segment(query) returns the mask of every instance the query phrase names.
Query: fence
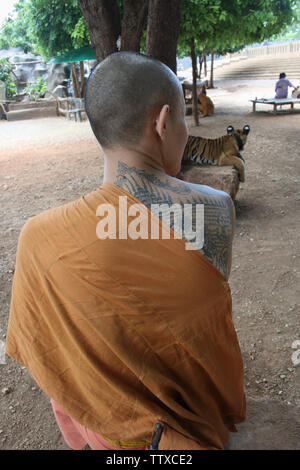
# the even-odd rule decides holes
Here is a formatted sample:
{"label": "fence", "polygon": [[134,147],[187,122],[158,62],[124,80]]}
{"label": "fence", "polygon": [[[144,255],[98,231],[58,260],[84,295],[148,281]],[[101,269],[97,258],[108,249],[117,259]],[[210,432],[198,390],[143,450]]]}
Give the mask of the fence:
{"label": "fence", "polygon": [[300,41],[291,42],[280,44],[272,44],[264,46],[248,48],[242,50],[236,53],[230,55],[231,58],[242,56],[252,57],[256,56],[275,55],[296,54],[300,54]]}

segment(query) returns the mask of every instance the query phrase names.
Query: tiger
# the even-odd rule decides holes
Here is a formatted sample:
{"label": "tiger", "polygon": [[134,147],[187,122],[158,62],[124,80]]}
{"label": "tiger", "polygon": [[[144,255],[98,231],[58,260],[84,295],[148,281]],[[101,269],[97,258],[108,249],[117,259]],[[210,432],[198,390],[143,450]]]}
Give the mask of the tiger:
{"label": "tiger", "polygon": [[250,129],[250,125],[246,125],[241,129],[235,129],[231,125],[227,127],[227,134],[215,139],[204,138],[197,136],[193,136],[189,135],[187,143],[185,147],[182,159],[182,165],[209,165],[230,166],[234,166],[238,172],[240,182],[245,182],[245,161],[240,152],[244,149]]}
{"label": "tiger", "polygon": [[291,95],[292,98],[295,99],[299,99],[300,97],[300,87],[298,86],[296,87],[295,87]]}
{"label": "tiger", "polygon": [[201,92],[198,96],[198,110],[203,114],[203,118],[209,115],[214,114],[214,105],[212,101],[207,95],[205,86],[203,86],[201,90]]}

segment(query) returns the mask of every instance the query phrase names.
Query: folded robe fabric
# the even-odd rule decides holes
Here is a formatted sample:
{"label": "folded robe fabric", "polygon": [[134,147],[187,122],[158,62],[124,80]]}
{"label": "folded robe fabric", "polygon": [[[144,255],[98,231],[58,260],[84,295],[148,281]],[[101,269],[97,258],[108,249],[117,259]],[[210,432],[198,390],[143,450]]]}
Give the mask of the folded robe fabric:
{"label": "folded robe fabric", "polygon": [[[140,201],[113,184],[103,184],[100,188],[74,202],[47,211],[30,219],[23,228],[19,239],[6,344],[6,353],[27,368],[41,389],[78,422],[112,442],[150,443],[157,423],[164,425],[159,449],[222,449],[229,436],[228,429],[235,431],[234,424],[245,420],[245,400],[242,356],[233,323],[230,288],[222,274],[198,251],[185,249],[185,240],[176,238],[156,239],[149,239],[119,239],[117,230],[115,239],[99,239],[96,232],[99,216],[97,210],[101,204],[112,204],[118,217],[127,215],[119,213],[119,196],[127,196],[128,207]],[[147,209],[146,213],[149,218],[152,213]],[[134,219],[128,216],[128,224]]]}

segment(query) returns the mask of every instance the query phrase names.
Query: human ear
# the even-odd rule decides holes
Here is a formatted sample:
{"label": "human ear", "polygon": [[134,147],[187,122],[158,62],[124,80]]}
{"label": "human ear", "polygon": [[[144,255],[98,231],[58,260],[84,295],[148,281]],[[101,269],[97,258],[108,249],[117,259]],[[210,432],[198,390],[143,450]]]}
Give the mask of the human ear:
{"label": "human ear", "polygon": [[163,105],[163,106],[160,111],[155,120],[155,129],[161,140],[165,140],[167,127],[166,121],[169,114],[169,105]]}

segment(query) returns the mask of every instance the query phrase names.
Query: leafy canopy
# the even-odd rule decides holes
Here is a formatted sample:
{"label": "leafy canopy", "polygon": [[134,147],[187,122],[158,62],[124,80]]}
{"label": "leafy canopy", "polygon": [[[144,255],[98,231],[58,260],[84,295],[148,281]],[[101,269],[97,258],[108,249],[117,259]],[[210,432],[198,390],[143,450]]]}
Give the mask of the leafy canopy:
{"label": "leafy canopy", "polygon": [[40,54],[46,59],[63,53],[73,49],[82,47],[90,44],[89,35],[77,0],[21,0],[15,7],[16,18],[14,20],[11,15],[4,23],[0,36],[0,49],[5,49],[10,46],[21,47],[25,52],[32,51]]}
{"label": "leafy canopy", "polygon": [[283,31],[278,34],[273,34],[275,35],[271,37],[271,41],[285,41],[300,40],[300,0],[296,0],[296,3],[293,9],[294,13],[294,18],[292,24],[287,27],[285,27]]}
{"label": "leafy canopy", "polygon": [[34,47],[32,41],[29,36],[28,31],[28,19],[25,13],[25,6],[26,0],[20,0],[14,7],[13,11],[4,21],[1,27],[0,34],[0,50],[7,49],[10,47],[18,47],[22,49],[26,53],[34,51]]}
{"label": "leafy canopy", "polygon": [[196,46],[196,50],[200,51],[204,49],[208,50],[213,49],[221,54],[232,51],[255,42],[259,43],[277,34],[284,28],[295,21],[295,10],[296,0],[187,0],[183,0],[181,30],[179,44],[179,51],[181,54],[186,52],[191,37],[195,38]]}
{"label": "leafy canopy", "polygon": [[[191,36],[195,39],[196,52],[213,49],[221,55],[255,42],[259,43],[280,33],[289,24],[296,29],[296,16],[300,11],[300,0],[182,0],[182,13],[180,35],[178,45],[178,56],[189,55]],[[32,51],[40,54],[46,59],[83,46],[90,44],[90,38],[77,0],[19,0],[14,9],[15,13],[15,19],[10,15],[2,26],[0,34],[0,49],[5,49],[10,46],[21,47],[25,52]],[[122,17],[122,0],[118,0],[119,11]],[[142,45],[145,41],[146,26],[143,34]]]}

